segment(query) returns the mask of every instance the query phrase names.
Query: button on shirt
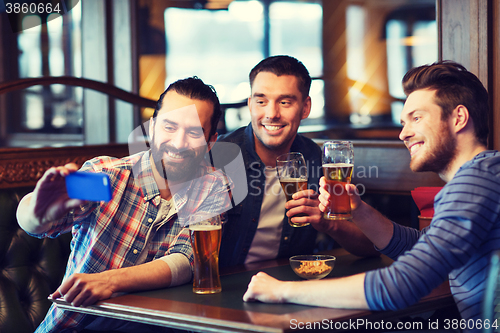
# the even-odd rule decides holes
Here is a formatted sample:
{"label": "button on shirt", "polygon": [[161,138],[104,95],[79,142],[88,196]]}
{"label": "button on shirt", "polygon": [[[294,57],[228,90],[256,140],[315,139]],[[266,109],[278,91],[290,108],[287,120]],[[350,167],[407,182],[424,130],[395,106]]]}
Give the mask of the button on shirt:
{"label": "button on shirt", "polygon": [[[81,169],[82,171],[103,172],[109,175],[112,192],[112,200],[108,202],[90,202],[79,210],[75,210],[54,224],[49,231],[41,235],[32,235],[38,237],[55,237],[66,232],[72,231],[71,251],[65,275],[65,279],[74,273],[94,273],[131,266],[161,258],[167,255],[178,253],[184,255],[192,265],[193,258],[188,229],[183,227],[183,223],[176,214],[167,219],[147,240],[148,231],[158,215],[160,202],[160,193],[153,176],[148,152],[142,152],[120,159],[105,157],[99,157],[86,162]],[[227,194],[228,185],[227,180],[220,172],[215,172],[205,165],[198,170],[198,178],[181,192],[174,195],[177,212],[182,210],[184,215],[221,211],[230,206],[230,201]],[[92,321],[93,317],[78,313],[60,310],[53,304],[36,332],[64,332],[66,328],[82,328]],[[150,247],[142,259],[140,254],[145,247],[147,242]]]}
{"label": "button on shirt", "polygon": [[[250,123],[247,127],[241,128],[229,134],[220,137],[218,141],[234,143],[240,147],[244,161],[248,187],[248,194],[242,202],[228,212],[228,221],[223,230],[219,260],[220,267],[225,267],[244,264],[258,227],[261,216],[261,208],[264,200],[265,178],[265,165],[256,153],[253,130]],[[277,258],[287,258],[293,255],[313,253],[317,232],[311,225],[305,227],[295,228],[288,224],[288,218],[285,214],[285,209],[282,209],[282,228]],[[322,174],[321,164],[321,148],[309,138],[297,134],[291,147],[290,151],[302,153],[307,163],[309,176],[308,187],[318,192],[319,178]]]}
{"label": "button on shirt", "polygon": [[[147,259],[148,251],[154,251],[154,247],[152,243],[152,240],[157,230],[170,220],[176,212],[175,205],[173,208],[171,201],[173,200],[168,201],[161,198],[160,199],[159,211],[155,220],[149,217],[148,222],[151,224],[146,236],[145,246],[140,253],[136,265],[145,263]],[[135,249],[133,254],[139,254],[139,250]]]}
{"label": "button on shirt", "polygon": [[265,167],[265,171],[266,181],[265,179],[264,195],[257,229],[245,261],[246,264],[249,263],[273,259],[278,255],[283,225],[283,215],[285,210],[286,198],[281,186],[276,172],[276,168]]}

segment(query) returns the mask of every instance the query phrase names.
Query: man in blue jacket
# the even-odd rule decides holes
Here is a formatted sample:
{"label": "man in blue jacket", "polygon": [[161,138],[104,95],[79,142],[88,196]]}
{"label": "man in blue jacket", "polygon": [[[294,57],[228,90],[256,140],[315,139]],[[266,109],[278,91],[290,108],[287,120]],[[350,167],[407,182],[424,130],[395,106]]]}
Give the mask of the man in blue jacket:
{"label": "man in blue jacket", "polygon": [[[241,203],[228,212],[228,221],[225,226],[221,245],[220,258],[220,267],[237,265],[301,254],[312,253],[316,243],[317,231],[325,232],[352,253],[360,255],[371,255],[376,253],[371,242],[361,234],[355,244],[353,234],[359,235],[359,230],[350,222],[325,221],[318,207],[317,189],[322,172],[321,148],[311,140],[297,133],[301,120],[308,117],[311,109],[311,100],[309,93],[311,78],[305,66],[295,58],[288,56],[273,56],[263,60],[252,69],[249,76],[251,88],[251,95],[248,99],[248,105],[251,115],[251,123],[247,126],[221,137],[218,141],[236,143],[241,149],[245,165],[248,187],[248,195]],[[296,193],[291,201],[287,202],[276,175],[276,157],[289,152],[299,152],[303,154],[309,170],[308,190]],[[295,228],[288,224],[288,217],[292,217],[292,221],[298,223],[311,223],[307,226]],[[306,214],[302,217],[294,216],[300,213]]]}

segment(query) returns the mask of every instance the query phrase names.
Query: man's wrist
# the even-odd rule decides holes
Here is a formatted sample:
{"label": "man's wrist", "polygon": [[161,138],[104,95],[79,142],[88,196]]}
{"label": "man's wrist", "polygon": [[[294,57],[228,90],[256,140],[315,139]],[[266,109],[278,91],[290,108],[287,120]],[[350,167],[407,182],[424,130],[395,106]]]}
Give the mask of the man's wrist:
{"label": "man's wrist", "polygon": [[321,219],[321,224],[323,227],[323,232],[324,232],[331,235],[335,234],[338,231],[339,227],[339,221],[337,220],[333,220],[325,219],[323,216]]}
{"label": "man's wrist", "polygon": [[351,211],[352,219],[353,222],[359,220],[357,221],[361,220],[362,221],[364,216],[366,216],[370,215],[370,209],[374,209],[372,207],[367,204],[363,201],[361,201],[360,205]]}
{"label": "man's wrist", "polygon": [[288,281],[280,281],[280,289],[279,287],[277,291],[276,289],[276,295],[280,295],[282,296],[278,299],[279,303],[288,303],[292,301],[293,301],[293,295],[294,289],[297,287],[294,287],[294,282]]}
{"label": "man's wrist", "polygon": [[128,278],[123,276],[125,275],[123,274],[127,274],[127,271],[122,269],[109,269],[111,270],[107,270],[97,273],[103,282],[107,285],[107,289],[111,291],[112,293],[113,294],[118,292],[127,290],[127,288],[119,285],[120,281],[124,278],[126,279]]}

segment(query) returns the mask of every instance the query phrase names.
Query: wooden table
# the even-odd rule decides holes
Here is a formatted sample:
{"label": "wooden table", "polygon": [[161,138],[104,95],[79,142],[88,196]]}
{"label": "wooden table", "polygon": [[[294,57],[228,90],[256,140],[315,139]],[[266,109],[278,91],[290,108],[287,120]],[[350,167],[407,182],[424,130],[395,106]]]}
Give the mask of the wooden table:
{"label": "wooden table", "polygon": [[[222,293],[210,295],[193,294],[191,284],[170,288],[128,294],[99,302],[92,306],[84,307],[75,307],[60,299],[54,301],[60,308],[89,314],[193,331],[208,332],[285,332],[314,327],[322,329],[328,328],[344,330],[348,330],[367,323],[378,325],[389,320],[412,314],[416,314],[447,307],[454,304],[447,281],[418,303],[404,310],[371,312],[367,310],[349,310],[286,304],[266,304],[258,302],[243,303],[242,297],[252,276],[259,271],[263,271],[281,280],[301,280],[292,271],[287,260],[274,260],[256,265],[221,271]],[[391,265],[392,260],[384,256],[373,258],[360,258],[350,254],[342,249],[336,249],[333,254],[337,257],[335,268],[328,277],[337,277],[350,275]]]}

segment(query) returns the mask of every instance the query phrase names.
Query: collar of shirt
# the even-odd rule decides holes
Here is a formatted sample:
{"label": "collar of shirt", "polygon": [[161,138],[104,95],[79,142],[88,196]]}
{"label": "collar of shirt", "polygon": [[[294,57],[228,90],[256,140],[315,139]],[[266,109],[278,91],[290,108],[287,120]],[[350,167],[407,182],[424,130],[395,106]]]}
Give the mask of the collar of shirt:
{"label": "collar of shirt", "polygon": [[152,167],[150,161],[150,154],[149,152],[142,155],[140,163],[135,164],[133,170],[134,174],[138,176],[135,177],[140,187],[145,201],[151,200],[153,204],[157,207],[160,202],[160,192],[153,175]]}
{"label": "collar of shirt", "polygon": [[[160,203],[160,192],[157,184],[154,178],[150,158],[150,151],[142,156],[141,161],[134,167],[134,171],[137,175],[136,179],[140,187],[145,201],[151,201],[157,208]],[[184,205],[188,202],[191,188],[197,183],[203,180],[203,176],[214,170],[204,161],[203,161],[192,179],[183,183],[179,184],[172,188],[171,186],[172,197],[177,211],[180,211]],[[140,166],[138,170],[136,166]]]}
{"label": "collar of shirt", "polygon": [[[262,168],[262,170],[266,167],[258,155],[255,150],[255,139],[253,130],[251,122],[245,129],[244,136],[244,144],[246,149],[242,150],[243,154],[247,154],[250,158],[244,160],[249,162],[246,163],[246,167],[248,170],[251,166],[251,163],[247,163],[256,161],[260,163],[258,166]],[[310,158],[306,152],[307,150],[303,137],[297,133],[291,146],[290,152],[302,152],[307,161]]]}

